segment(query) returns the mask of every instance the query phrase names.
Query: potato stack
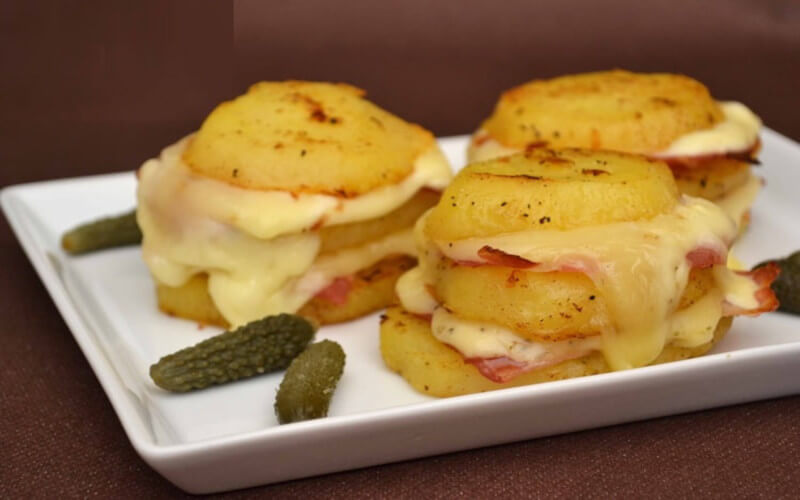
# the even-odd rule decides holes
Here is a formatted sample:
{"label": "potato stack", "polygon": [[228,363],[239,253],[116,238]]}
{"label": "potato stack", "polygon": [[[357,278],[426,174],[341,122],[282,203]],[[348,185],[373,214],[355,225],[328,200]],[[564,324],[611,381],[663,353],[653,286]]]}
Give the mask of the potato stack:
{"label": "potato stack", "polygon": [[[457,175],[437,206],[419,220],[416,231],[421,263],[402,277],[396,286],[401,305],[388,309],[381,326],[381,351],[386,364],[422,393],[444,397],[599,373],[698,356],[708,351],[726,332],[731,322],[727,300],[750,306],[759,286],[747,277],[735,275],[724,266],[727,244],[737,232],[734,224],[717,206],[703,199],[681,197],[668,167],[663,162],[629,154],[575,149],[554,150],[534,148],[525,153],[469,165]],[[741,289],[741,299],[732,299],[730,288]]]}

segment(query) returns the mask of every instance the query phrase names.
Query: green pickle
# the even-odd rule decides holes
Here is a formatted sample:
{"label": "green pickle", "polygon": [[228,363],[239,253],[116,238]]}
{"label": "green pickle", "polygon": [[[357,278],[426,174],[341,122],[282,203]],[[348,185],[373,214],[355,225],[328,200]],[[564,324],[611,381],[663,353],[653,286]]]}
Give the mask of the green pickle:
{"label": "green pickle", "polygon": [[275,409],[278,420],[282,424],[324,417],[327,415],[332,395],[343,372],[345,361],[345,354],[338,343],[328,340],[324,340],[310,346],[291,363],[277,392],[275,403]]}
{"label": "green pickle", "polygon": [[800,250],[785,258],[768,261],[758,264],[756,268],[763,266],[770,262],[777,264],[780,269],[780,273],[771,286],[780,304],[777,310],[800,315]]}
{"label": "green pickle", "polygon": [[226,332],[164,357],[150,367],[150,375],[155,384],[168,391],[183,392],[200,389],[262,374],[285,369],[297,355],[303,352],[315,333],[315,327],[303,317],[289,314],[279,314],[249,323],[232,331]]}
{"label": "green pickle", "polygon": [[113,247],[140,244],[142,240],[142,234],[136,220],[136,214],[135,210],[118,216],[105,218],[81,225],[69,231],[63,235],[61,242],[63,249],[71,254],[80,254]]}

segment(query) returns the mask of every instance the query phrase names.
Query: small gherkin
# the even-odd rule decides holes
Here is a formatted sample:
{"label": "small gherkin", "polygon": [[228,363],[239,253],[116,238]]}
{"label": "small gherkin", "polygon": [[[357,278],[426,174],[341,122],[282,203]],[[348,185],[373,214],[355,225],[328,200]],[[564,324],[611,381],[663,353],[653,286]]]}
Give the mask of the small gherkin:
{"label": "small gherkin", "polygon": [[292,361],[278,390],[275,401],[275,410],[280,424],[326,417],[332,396],[338,382],[342,375],[345,363],[345,353],[338,343],[328,340],[324,340],[311,345]]}
{"label": "small gherkin", "polygon": [[142,240],[142,234],[136,219],[136,210],[117,216],[104,218],[75,227],[63,235],[61,242],[63,249],[69,253],[74,255],[121,246],[140,244]]}
{"label": "small gherkin", "polygon": [[150,376],[157,386],[169,391],[184,392],[204,388],[262,374],[285,369],[297,355],[303,351],[314,335],[315,327],[303,317],[289,314],[281,314],[254,321],[232,331],[228,331],[164,357],[150,367]]}

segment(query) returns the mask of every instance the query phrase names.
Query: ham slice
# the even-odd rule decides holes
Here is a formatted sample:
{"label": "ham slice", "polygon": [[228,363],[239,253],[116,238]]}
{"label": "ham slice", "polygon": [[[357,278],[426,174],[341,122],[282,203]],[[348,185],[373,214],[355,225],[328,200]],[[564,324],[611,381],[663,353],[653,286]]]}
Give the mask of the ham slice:
{"label": "ham slice", "polygon": [[353,279],[350,275],[345,277],[337,277],[325,288],[316,294],[316,297],[323,299],[338,305],[341,305],[347,302],[348,296],[352,286]]}
{"label": "ham slice", "polygon": [[587,351],[576,351],[568,355],[556,356],[551,356],[544,360],[531,362],[527,362],[517,361],[507,357],[483,358],[465,358],[464,361],[475,366],[482,375],[496,383],[503,383],[508,382],[525,373],[548,366],[552,366],[565,361],[582,357],[590,353]]}
{"label": "ham slice", "polygon": [[491,265],[495,265],[513,268],[525,269],[537,266],[537,263],[528,260],[518,256],[506,253],[501,250],[486,245],[478,250],[478,256],[483,259],[484,262]]}

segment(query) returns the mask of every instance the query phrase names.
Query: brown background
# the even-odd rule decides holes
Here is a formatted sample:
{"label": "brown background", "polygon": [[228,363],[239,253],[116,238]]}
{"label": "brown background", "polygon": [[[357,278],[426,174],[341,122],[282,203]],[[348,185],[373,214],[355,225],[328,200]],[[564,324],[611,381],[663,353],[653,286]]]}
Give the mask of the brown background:
{"label": "brown background", "polygon": [[[532,78],[614,67],[687,73],[705,82],[718,98],[742,100],[755,109],[769,126],[797,140],[800,136],[800,3],[794,0],[708,2],[679,0],[594,2],[590,0],[481,2],[476,0],[436,2],[214,1],[13,1],[0,2],[0,185],[62,177],[133,169],[179,136],[195,128],[215,104],[260,79],[298,78],[349,81],[365,88],[375,102],[442,135],[470,132],[488,112],[500,90]],[[758,497],[795,496],[800,486],[800,396],[371,468],[248,490],[231,496],[382,496],[387,497],[518,496],[743,496]],[[0,497],[147,496],[179,495],[179,491],[147,467],[135,454],[93,374],[3,219],[0,223],[0,303],[5,321],[0,361]]]}

